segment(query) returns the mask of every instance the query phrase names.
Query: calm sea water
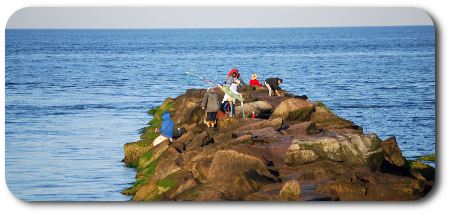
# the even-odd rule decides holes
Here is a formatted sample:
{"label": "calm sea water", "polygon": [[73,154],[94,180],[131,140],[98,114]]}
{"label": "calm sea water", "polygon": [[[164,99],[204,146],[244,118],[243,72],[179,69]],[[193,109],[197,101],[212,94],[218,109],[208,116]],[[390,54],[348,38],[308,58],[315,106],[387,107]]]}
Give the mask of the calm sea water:
{"label": "calm sea water", "polygon": [[321,101],[337,114],[363,127],[365,133],[375,133],[383,140],[395,135],[405,157],[412,159],[418,156],[435,153],[435,32],[433,26],[414,26],[407,27],[298,28],[276,29],[202,29],[122,30],[6,30],[5,97],[5,158],[6,182],[11,192],[20,199],[35,201],[118,201],[131,199],[119,193],[134,182],[135,170],[123,166],[123,144],[139,140],[139,131],[151,118],[147,110],[160,105],[166,97],[176,97],[190,88],[206,88],[211,86],[200,79],[184,75],[184,71],[193,71],[221,84],[231,68],[237,68],[247,82],[253,73],[258,74],[260,80],[276,76],[285,80],[281,86],[290,93],[307,96],[312,101]]}

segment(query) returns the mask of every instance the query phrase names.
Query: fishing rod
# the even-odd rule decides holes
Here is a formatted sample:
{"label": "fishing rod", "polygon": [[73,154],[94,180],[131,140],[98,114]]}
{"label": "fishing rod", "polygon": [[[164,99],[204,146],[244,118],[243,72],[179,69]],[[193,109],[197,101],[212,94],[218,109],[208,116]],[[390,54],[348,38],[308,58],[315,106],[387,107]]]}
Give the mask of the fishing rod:
{"label": "fishing rod", "polygon": [[242,110],[243,114],[243,118],[245,118],[244,105],[244,99],[233,92],[231,91],[229,86],[224,86],[220,87],[206,79],[194,73],[188,71],[184,73],[186,73],[194,75],[202,79],[221,90],[226,94],[231,97],[240,101],[241,101]]}
{"label": "fishing rod", "polygon": [[220,89],[222,89],[222,87],[218,86],[215,84],[200,76],[191,72],[184,72],[186,73],[194,75],[204,80],[214,86]]}

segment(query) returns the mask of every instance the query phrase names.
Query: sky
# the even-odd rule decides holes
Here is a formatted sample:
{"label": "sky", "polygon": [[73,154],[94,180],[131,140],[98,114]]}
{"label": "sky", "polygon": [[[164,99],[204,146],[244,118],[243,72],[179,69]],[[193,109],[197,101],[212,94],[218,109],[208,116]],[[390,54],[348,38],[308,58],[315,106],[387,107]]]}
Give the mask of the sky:
{"label": "sky", "polygon": [[412,7],[258,7],[251,7],[27,7],[17,10],[9,19],[6,25],[6,29],[137,29],[186,28],[266,28],[289,27],[334,27],[357,26],[394,26],[417,25],[433,25],[433,21],[425,11]]}

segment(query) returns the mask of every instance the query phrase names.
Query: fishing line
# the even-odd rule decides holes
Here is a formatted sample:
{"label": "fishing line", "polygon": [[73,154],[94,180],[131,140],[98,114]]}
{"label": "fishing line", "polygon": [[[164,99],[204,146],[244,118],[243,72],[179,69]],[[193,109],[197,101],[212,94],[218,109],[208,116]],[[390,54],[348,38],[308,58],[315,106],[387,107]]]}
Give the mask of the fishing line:
{"label": "fishing line", "polygon": [[134,114],[127,111],[128,114],[129,112],[129,114],[134,116],[135,117],[139,119],[145,123],[148,124],[148,122],[141,118],[135,115]]}

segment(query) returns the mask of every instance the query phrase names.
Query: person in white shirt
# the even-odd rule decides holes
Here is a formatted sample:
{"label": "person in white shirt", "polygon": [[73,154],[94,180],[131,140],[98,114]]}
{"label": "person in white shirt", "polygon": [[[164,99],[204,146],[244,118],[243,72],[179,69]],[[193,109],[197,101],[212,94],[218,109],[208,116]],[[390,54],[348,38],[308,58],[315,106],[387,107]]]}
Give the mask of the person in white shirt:
{"label": "person in white shirt", "polygon": [[[240,86],[241,85],[240,80],[236,80],[231,84],[230,89],[233,93],[238,95],[241,96],[242,96],[237,90],[238,86]],[[232,117],[236,116],[235,115],[235,105],[236,99],[233,98],[233,103],[231,107],[232,107],[231,112],[232,110]],[[223,99],[222,103],[227,102],[229,95],[225,94],[224,98]]]}

